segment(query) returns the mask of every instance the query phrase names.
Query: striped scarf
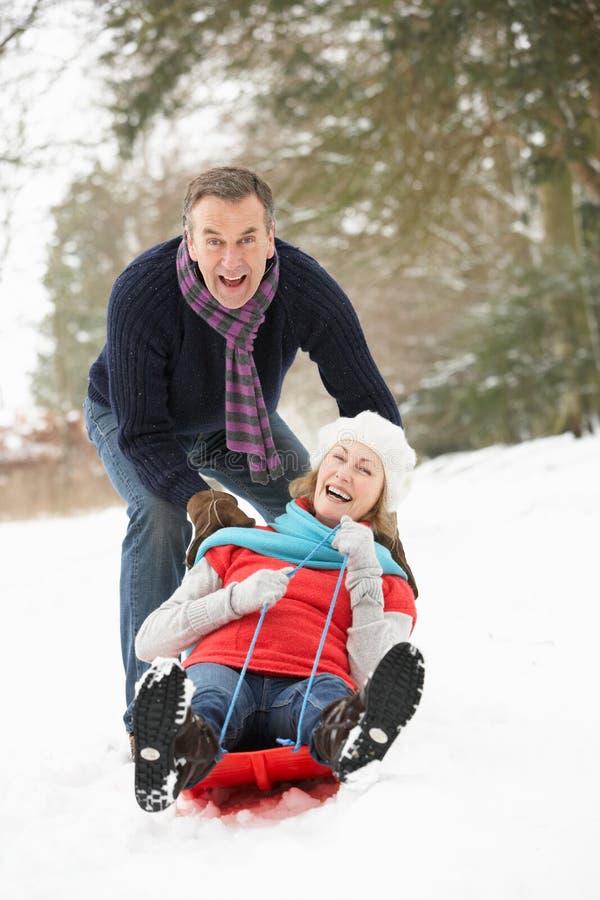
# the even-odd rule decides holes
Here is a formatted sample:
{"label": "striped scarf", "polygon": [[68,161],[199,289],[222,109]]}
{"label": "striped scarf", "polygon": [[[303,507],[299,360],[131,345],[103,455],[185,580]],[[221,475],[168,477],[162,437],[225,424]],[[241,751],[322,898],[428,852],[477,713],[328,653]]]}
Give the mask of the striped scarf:
{"label": "striped scarf", "polygon": [[226,342],[225,363],[225,383],[226,445],[229,450],[246,453],[252,482],[264,484],[283,475],[283,470],[280,458],[274,445],[270,424],[252,352],[257,331],[264,320],[266,311],[276,293],[279,277],[279,261],[276,253],[256,292],[241,308],[230,310],[219,304],[205,285],[194,262],[191,258],[184,238],[179,245],[176,265],[180,289],[186,302],[208,325],[222,335]]}

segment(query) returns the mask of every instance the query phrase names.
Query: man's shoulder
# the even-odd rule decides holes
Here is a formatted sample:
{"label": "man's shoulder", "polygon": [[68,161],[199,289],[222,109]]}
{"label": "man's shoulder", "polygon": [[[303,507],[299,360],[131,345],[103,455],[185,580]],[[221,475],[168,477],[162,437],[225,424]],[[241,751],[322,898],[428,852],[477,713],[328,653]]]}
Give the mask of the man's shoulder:
{"label": "man's shoulder", "polygon": [[276,239],[276,245],[280,263],[280,286],[285,294],[292,300],[302,300],[307,308],[312,309],[313,305],[317,304],[320,310],[328,306],[339,309],[346,308],[349,302],[344,290],[325,268],[313,257],[299,248],[280,239]]}
{"label": "man's shoulder", "polygon": [[132,269],[140,267],[160,267],[166,264],[169,268],[175,263],[177,251],[183,237],[179,236],[155,245],[145,250],[132,260],[127,266],[123,272],[127,272]]}
{"label": "man's shoulder", "polygon": [[150,247],[134,258],[116,278],[111,295],[113,301],[119,301],[123,296],[129,301],[141,293],[146,303],[152,295],[156,297],[173,294],[178,284],[176,270],[176,256],[181,236]]}
{"label": "man's shoulder", "polygon": [[326,274],[324,270],[316,259],[298,247],[279,238],[276,238],[275,243],[280,262],[281,269],[284,271],[294,268],[302,268]]}
{"label": "man's shoulder", "polygon": [[287,281],[291,285],[295,284],[302,288],[304,292],[312,288],[320,291],[324,290],[336,297],[347,299],[341,287],[330,273],[319,263],[317,259],[301,249],[276,237],[276,246],[280,262],[280,277]]}

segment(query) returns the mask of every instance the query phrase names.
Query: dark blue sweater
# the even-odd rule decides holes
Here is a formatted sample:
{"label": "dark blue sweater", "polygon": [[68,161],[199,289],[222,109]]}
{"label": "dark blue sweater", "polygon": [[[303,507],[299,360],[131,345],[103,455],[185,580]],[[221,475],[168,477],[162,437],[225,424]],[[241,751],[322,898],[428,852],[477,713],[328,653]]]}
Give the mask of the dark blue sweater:
{"label": "dark blue sweater", "polygon": [[[225,341],[190,309],[180,293],[175,264],[179,237],[149,249],[133,261],[116,280],[109,300],[106,343],[90,371],[89,395],[92,400],[111,407],[118,418],[120,448],[134,464],[143,483],[154,493],[184,507],[190,496],[206,485],[187,464],[186,454],[175,435],[193,436],[225,429]],[[279,287],[255,339],[254,357],[268,413],[276,411],[284,377],[300,347],[317,365],[325,388],[336,401],[341,415],[352,416],[368,408],[397,423],[401,420],[395,403],[372,358],[355,311],[341,288],[315,260],[287,243],[277,240],[280,268]]]}

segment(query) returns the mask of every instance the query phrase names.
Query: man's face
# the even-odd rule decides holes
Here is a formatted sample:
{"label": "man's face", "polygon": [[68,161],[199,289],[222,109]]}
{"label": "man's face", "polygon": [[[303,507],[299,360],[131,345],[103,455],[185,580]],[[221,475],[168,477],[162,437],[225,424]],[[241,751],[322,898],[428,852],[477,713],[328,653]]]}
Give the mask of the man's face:
{"label": "man's face", "polygon": [[196,261],[207,287],[218,302],[227,309],[239,309],[254,295],[263,277],[267,260],[273,257],[275,249],[273,224],[267,231],[265,223],[265,209],[256,195],[252,194],[238,201],[228,201],[211,195],[203,197],[194,205],[190,218],[191,230],[185,234],[190,257]]}

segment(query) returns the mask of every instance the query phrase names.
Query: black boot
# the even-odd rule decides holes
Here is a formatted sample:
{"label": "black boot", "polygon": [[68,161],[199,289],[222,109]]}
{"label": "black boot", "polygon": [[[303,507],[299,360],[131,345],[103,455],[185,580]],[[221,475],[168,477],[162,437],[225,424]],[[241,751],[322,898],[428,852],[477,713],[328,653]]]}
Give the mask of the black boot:
{"label": "black boot", "polygon": [[325,707],[320,720],[313,734],[313,745],[319,757],[328,765],[333,766],[350,732],[358,723],[359,719],[365,708],[359,692],[357,692],[348,697],[341,698],[332,702]]}
{"label": "black boot", "polygon": [[321,720],[314,733],[313,740],[315,750],[332,768],[334,774],[342,783],[353,772],[373,761],[383,759],[401,729],[412,717],[420,701],[424,679],[424,666],[422,654],[417,648],[408,643],[400,643],[391,648],[380,662],[363,690],[364,701],[359,693],[332,703],[324,710]]}
{"label": "black boot", "polygon": [[164,810],[173,803],[183,788],[188,784],[202,779],[214,767],[219,748],[218,741],[211,727],[203,719],[192,712],[190,705],[193,688],[178,660],[158,658],[138,683],[133,715],[133,726],[135,738],[135,791],[136,799],[141,808],[149,812]]}

